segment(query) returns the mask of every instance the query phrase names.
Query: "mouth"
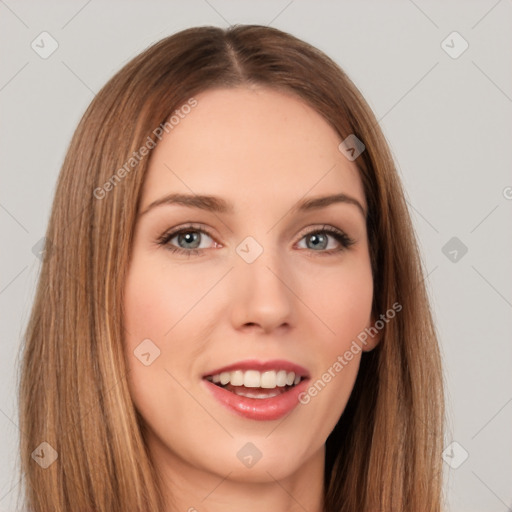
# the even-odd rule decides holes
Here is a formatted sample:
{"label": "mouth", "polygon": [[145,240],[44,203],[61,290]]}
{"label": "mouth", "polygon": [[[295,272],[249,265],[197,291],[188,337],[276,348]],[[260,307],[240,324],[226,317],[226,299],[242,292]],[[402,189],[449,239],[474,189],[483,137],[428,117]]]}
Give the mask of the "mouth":
{"label": "mouth", "polygon": [[298,395],[304,390],[309,377],[308,372],[302,367],[286,361],[271,361],[264,363],[253,361],[246,361],[215,370],[203,376],[202,380],[214,397],[222,404],[232,411],[246,418],[258,420],[271,420],[276,419],[290,412],[299,404]]}
{"label": "mouth", "polygon": [[215,385],[239,396],[256,399],[263,399],[275,397],[285,393],[297,385],[305,378],[293,371],[282,370],[271,370],[262,372],[257,370],[242,370],[226,371],[207,376],[204,378]]}

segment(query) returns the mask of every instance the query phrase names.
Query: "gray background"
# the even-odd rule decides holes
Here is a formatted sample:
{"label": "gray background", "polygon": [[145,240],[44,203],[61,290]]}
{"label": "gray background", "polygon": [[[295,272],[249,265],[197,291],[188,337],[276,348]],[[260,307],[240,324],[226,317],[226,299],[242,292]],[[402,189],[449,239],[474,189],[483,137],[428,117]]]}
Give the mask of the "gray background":
{"label": "gray background", "polygon": [[[240,1],[202,0],[175,2],[28,1],[0,0],[0,120],[1,167],[0,220],[2,235],[0,286],[1,335],[0,384],[0,512],[13,511],[19,486],[16,472],[18,435],[16,394],[17,362],[20,338],[27,321],[40,262],[31,249],[44,235],[58,172],[75,126],[96,92],[121,66],[153,42],[182,29],[197,25],[266,24],[288,31],[325,51],[346,70],[376,113],[402,175],[420,243],[445,365],[450,426],[445,446],[456,440],[460,445],[448,449],[446,459],[453,466],[460,464],[466,451],[470,455],[456,470],[445,462],[447,499],[450,512],[506,512],[512,504],[512,344],[511,227],[512,195],[511,155],[512,129],[512,0],[429,2],[425,0],[381,1]],[[49,32],[60,46],[48,59],[42,59],[30,46],[43,30]],[[469,48],[456,59],[447,54],[441,43],[455,30],[469,43]],[[452,37],[445,44],[457,52],[462,45]],[[452,236],[459,240],[443,249]],[[469,250],[462,256],[461,243]]]}

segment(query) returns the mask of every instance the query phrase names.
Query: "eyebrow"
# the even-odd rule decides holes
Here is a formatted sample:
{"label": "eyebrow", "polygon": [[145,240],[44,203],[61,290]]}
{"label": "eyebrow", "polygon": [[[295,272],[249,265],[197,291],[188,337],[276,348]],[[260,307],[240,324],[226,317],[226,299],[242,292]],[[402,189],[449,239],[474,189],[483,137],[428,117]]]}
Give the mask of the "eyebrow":
{"label": "eyebrow", "polygon": [[[151,210],[162,205],[181,205],[187,207],[200,209],[216,213],[227,214],[231,214],[235,211],[233,205],[222,198],[210,195],[186,194],[173,193],[162,197],[152,202],[144,211],[140,213],[140,217],[146,214]],[[343,203],[356,206],[366,220],[366,211],[360,202],[355,198],[343,193],[333,195],[321,196],[308,199],[304,199],[298,202],[292,207],[291,211],[301,213],[321,209],[333,204],[339,203]]]}

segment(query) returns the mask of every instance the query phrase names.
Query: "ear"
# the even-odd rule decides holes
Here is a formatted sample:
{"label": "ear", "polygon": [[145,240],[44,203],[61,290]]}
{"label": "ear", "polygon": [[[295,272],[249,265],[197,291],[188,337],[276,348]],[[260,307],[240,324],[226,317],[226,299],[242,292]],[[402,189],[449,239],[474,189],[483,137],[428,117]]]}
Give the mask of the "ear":
{"label": "ear", "polygon": [[376,319],[375,315],[372,313],[370,321],[368,325],[363,332],[366,336],[365,341],[362,346],[362,350],[365,352],[368,352],[372,350],[378,345],[381,340],[383,336],[384,328],[385,324],[382,320]]}

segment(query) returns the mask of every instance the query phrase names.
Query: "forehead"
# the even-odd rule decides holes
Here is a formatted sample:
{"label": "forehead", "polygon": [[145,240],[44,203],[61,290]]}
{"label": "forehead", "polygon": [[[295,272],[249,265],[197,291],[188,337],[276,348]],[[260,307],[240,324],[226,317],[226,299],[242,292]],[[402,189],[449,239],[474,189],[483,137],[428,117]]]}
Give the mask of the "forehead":
{"label": "forehead", "polygon": [[153,151],[145,182],[142,203],[147,204],[165,193],[176,192],[218,195],[227,198],[232,204],[257,202],[260,207],[265,204],[294,202],[304,197],[336,193],[352,194],[365,206],[364,192],[356,165],[345,158],[337,148],[342,139],[320,114],[295,96],[271,89],[258,87],[210,90],[194,96],[198,104],[180,117],[180,122],[166,133]]}

